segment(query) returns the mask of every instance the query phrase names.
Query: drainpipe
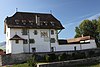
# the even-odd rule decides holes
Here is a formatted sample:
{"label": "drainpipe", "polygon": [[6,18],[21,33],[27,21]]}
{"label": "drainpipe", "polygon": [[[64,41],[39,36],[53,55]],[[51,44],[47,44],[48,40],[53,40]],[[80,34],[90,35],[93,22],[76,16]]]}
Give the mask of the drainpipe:
{"label": "drainpipe", "polygon": [[50,28],[49,30],[49,34],[50,46],[50,53],[51,51],[51,37]]}
{"label": "drainpipe", "polygon": [[28,31],[28,40],[29,50],[29,54],[30,52],[30,44],[29,39],[30,39],[29,28]]}

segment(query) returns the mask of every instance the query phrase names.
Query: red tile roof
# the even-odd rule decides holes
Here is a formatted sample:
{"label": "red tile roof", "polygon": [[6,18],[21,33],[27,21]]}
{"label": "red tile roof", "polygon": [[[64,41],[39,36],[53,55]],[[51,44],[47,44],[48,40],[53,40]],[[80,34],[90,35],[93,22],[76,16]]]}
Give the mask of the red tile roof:
{"label": "red tile roof", "polygon": [[85,36],[83,37],[76,38],[70,39],[59,39],[58,41],[60,45],[71,44],[79,44],[81,40],[82,41],[93,39],[94,38],[90,38],[90,36]]}

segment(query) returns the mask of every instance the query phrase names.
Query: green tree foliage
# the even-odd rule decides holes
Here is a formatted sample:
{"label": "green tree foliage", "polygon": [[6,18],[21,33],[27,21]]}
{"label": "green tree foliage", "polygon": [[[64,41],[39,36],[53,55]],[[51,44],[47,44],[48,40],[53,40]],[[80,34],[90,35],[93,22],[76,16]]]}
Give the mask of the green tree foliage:
{"label": "green tree foliage", "polygon": [[36,62],[35,58],[36,60],[35,56],[34,54],[34,56],[30,58],[27,62],[29,67],[36,67]]}
{"label": "green tree foliage", "polygon": [[80,37],[83,35],[84,36],[90,36],[96,39],[96,42],[99,47],[100,45],[99,46],[100,37],[100,33],[99,35],[100,31],[100,17],[97,19],[93,20],[89,20],[87,19],[81,22],[81,24],[79,26],[75,28],[75,32],[76,32],[75,38]]}

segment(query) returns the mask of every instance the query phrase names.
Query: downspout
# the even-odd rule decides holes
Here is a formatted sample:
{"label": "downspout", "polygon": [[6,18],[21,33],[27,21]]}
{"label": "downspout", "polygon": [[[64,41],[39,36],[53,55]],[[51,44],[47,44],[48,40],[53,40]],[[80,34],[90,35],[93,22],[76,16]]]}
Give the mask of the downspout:
{"label": "downspout", "polygon": [[29,54],[30,52],[30,44],[29,39],[30,39],[29,28],[28,31],[28,40],[29,50]]}
{"label": "downspout", "polygon": [[50,29],[49,30],[49,34],[50,46],[50,53],[51,51],[51,40]]}

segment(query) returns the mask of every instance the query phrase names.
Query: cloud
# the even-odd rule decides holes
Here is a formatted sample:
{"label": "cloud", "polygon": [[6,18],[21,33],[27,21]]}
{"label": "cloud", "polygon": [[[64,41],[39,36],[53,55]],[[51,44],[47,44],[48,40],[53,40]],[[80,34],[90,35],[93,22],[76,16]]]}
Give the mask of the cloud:
{"label": "cloud", "polygon": [[86,19],[92,20],[94,19],[98,19],[98,18],[100,15],[100,13],[96,14]]}
{"label": "cloud", "polygon": [[[87,14],[76,18],[71,20],[72,21],[66,21],[69,23],[64,24],[64,27],[68,27],[72,25],[76,26],[77,25],[81,22],[86,19],[90,19],[89,20],[98,18],[100,15],[100,13],[93,15],[95,13],[89,13],[91,14]],[[92,16],[91,17],[91,15],[92,15]]]}

